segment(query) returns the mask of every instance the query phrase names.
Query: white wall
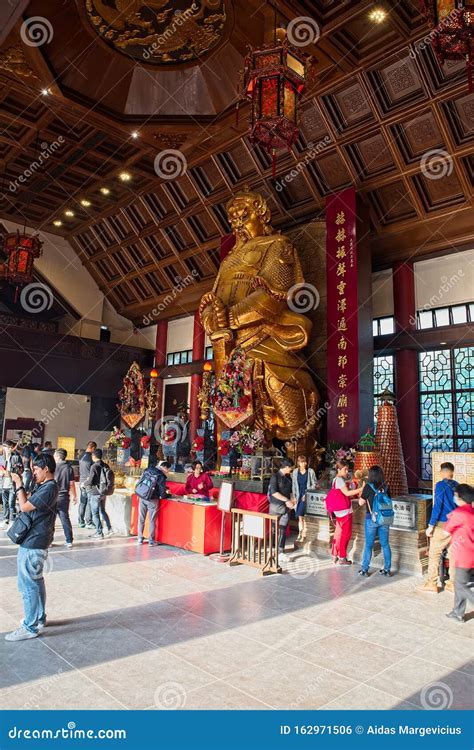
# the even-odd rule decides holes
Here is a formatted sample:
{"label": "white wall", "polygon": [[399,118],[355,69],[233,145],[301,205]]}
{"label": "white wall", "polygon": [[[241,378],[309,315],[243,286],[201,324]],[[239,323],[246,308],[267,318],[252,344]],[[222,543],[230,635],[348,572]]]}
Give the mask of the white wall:
{"label": "white wall", "polygon": [[383,271],[372,274],[372,301],[373,317],[376,318],[388,316],[392,316],[394,308],[393,295],[393,287],[392,270],[388,269]]}
{"label": "white wall", "polygon": [[[82,317],[76,321],[68,317],[61,324],[60,333],[67,335],[74,335],[99,341],[101,325],[107,325],[111,332],[111,343],[121,344],[154,350],[156,343],[156,326],[152,326],[142,331],[136,331],[131,321],[118,314],[100,290],[96,282],[89,273],[68,241],[60,236],[42,231],[38,233],[43,243],[43,255],[35,261],[35,265],[49,283],[53,290],[57,290]],[[9,231],[16,231],[18,225],[6,220],[1,221]],[[27,228],[27,233],[37,233],[33,228]]]}
{"label": "white wall", "polygon": [[440,257],[414,263],[416,303],[417,309],[428,309],[432,307],[440,307],[474,301],[474,249]]}
{"label": "white wall", "polygon": [[186,317],[169,321],[168,325],[167,340],[167,353],[173,352],[189,350],[193,348],[194,316],[188,316]]}
{"label": "white wall", "polygon": [[110,433],[92,431],[88,430],[90,410],[90,403],[87,396],[12,388],[7,388],[5,411],[5,419],[29,418],[45,422],[44,440],[49,440],[56,446],[58,436],[71,437],[76,437],[76,448],[84,448],[89,440],[95,440],[99,447],[103,446]]}

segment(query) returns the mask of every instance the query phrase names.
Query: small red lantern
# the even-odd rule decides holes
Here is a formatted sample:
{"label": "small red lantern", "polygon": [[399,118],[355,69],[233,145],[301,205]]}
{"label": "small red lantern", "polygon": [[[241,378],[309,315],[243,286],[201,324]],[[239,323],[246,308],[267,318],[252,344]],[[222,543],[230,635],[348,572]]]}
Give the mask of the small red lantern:
{"label": "small red lantern", "polygon": [[4,237],[3,246],[3,250],[7,253],[7,258],[4,267],[4,276],[7,281],[18,286],[30,283],[32,278],[34,259],[41,255],[43,243],[40,240],[38,235],[31,236],[24,234],[20,235],[18,229],[17,232],[8,234]]}
{"label": "small red lantern", "polygon": [[447,60],[466,60],[469,85],[469,92],[473,91],[472,68],[474,53],[474,2],[467,0],[431,0],[430,7],[431,17],[435,27],[431,41],[432,47],[441,65]]}
{"label": "small red lantern", "polygon": [[150,372],[150,378],[154,379],[157,378],[159,373],[158,372],[154,367]]}
{"label": "small red lantern", "polygon": [[305,87],[309,56],[293,49],[287,41],[285,31],[280,29],[275,44],[256,50],[251,50],[245,59],[245,65],[242,77],[242,97],[251,101],[250,129],[249,138],[253,144],[259,144],[272,155],[273,175],[275,174],[275,149],[284,147],[291,148],[299,136],[298,119],[298,103]]}

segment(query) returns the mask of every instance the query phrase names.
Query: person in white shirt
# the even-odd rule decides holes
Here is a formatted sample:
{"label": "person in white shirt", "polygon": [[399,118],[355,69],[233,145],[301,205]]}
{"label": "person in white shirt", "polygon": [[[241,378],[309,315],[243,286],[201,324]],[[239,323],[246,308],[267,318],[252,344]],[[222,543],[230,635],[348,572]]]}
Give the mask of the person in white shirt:
{"label": "person in white shirt", "polygon": [[350,465],[346,458],[336,462],[336,469],[337,473],[332,485],[333,488],[341,491],[348,499],[348,507],[343,510],[333,511],[335,518],[335,530],[332,545],[332,556],[334,563],[344,566],[353,564],[347,558],[347,547],[352,535],[352,516],[353,512],[350,498],[359,497],[362,491],[360,488],[353,490],[349,490],[347,486]]}

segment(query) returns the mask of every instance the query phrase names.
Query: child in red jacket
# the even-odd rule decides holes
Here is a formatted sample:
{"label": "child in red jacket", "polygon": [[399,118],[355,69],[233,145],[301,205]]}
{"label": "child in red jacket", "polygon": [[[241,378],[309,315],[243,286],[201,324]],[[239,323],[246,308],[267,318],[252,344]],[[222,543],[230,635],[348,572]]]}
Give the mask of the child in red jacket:
{"label": "child in red jacket", "polygon": [[446,616],[463,623],[467,600],[474,604],[474,592],[469,585],[474,576],[474,487],[464,484],[459,484],[455,490],[454,499],[458,507],[448,515],[445,529],[451,536],[450,552],[453,565],[456,569],[455,576],[455,596],[453,609]]}

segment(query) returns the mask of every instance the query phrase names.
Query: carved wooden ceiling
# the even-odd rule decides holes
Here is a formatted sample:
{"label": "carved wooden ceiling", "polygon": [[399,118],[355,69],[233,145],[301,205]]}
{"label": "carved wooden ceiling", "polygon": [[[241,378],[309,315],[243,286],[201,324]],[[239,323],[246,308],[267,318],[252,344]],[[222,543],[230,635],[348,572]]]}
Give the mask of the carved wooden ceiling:
{"label": "carved wooden ceiling", "polygon": [[[84,15],[87,0],[64,4],[46,0],[32,0],[0,47],[0,157],[3,175],[0,215],[67,236],[94,278],[117,310],[141,325],[144,315],[167,297],[180,277],[193,281],[161,315],[166,316],[194,310],[202,293],[210,287],[219,263],[219,238],[228,231],[224,204],[244,183],[263,192],[269,201],[275,226],[286,229],[323,215],[326,195],[353,183],[369,206],[375,269],[403,259],[461,247],[474,240],[473,197],[474,167],[474,94],[469,94],[464,63],[438,64],[426,39],[429,29],[414,0],[377,3],[366,0],[280,0],[272,3],[253,0],[225,2],[227,16],[221,39],[195,63],[188,60],[176,65],[176,49],[171,64],[141,61],[113,48],[93,30]],[[305,16],[318,25],[320,40],[304,49],[315,56],[315,76],[306,92],[302,109],[301,138],[290,153],[277,153],[277,176],[273,179],[269,155],[247,142],[245,109],[237,126],[234,109],[238,78],[247,41],[258,44],[271,35],[275,19],[285,22]],[[51,26],[50,41],[37,46],[25,42],[25,25],[32,16],[42,16]],[[390,9],[384,24],[374,25],[367,18],[375,4]],[[113,0],[100,7],[141,6],[137,0]],[[168,0],[159,0],[165,11]]]}

